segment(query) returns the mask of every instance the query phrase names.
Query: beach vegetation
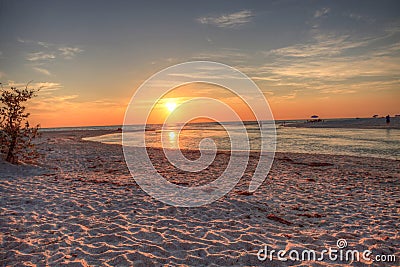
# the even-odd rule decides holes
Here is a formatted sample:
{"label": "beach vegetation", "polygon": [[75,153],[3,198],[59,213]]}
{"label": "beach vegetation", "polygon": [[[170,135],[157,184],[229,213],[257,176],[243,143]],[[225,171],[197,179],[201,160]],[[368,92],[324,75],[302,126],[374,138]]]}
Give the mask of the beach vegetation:
{"label": "beach vegetation", "polygon": [[5,89],[1,84],[0,105],[0,152],[2,157],[7,161],[13,164],[24,162],[28,163],[40,158],[40,154],[36,149],[33,141],[38,135],[39,125],[31,127],[28,120],[30,113],[26,112],[26,102],[35,96],[39,89],[29,89],[29,82],[24,89],[19,89],[16,87],[12,87]]}

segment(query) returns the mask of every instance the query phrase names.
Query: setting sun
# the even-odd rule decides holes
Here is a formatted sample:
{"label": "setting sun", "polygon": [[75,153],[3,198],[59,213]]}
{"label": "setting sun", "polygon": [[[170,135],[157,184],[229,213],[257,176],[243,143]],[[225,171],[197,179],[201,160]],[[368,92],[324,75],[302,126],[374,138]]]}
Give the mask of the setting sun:
{"label": "setting sun", "polygon": [[168,112],[173,112],[174,110],[177,106],[178,105],[174,102],[168,102],[165,104],[166,108],[170,111]]}

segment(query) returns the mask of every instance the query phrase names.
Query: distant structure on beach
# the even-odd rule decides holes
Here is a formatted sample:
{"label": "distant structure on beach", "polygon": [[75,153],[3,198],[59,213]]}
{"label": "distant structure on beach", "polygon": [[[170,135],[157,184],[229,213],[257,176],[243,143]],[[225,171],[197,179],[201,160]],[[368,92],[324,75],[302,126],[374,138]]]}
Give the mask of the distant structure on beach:
{"label": "distant structure on beach", "polygon": [[322,121],[319,117],[318,115],[312,115],[310,120],[307,120],[307,122],[311,122],[312,123],[317,122],[321,122]]}
{"label": "distant structure on beach", "polygon": [[371,117],[376,118],[380,115],[376,114]]}

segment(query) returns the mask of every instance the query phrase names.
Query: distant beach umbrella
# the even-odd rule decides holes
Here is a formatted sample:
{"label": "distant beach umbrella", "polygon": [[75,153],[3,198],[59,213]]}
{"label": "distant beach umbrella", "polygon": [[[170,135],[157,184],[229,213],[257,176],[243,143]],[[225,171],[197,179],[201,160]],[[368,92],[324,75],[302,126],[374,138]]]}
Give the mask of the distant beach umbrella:
{"label": "distant beach umbrella", "polygon": [[316,119],[314,118],[319,118],[319,116],[317,115],[312,115],[311,118]]}

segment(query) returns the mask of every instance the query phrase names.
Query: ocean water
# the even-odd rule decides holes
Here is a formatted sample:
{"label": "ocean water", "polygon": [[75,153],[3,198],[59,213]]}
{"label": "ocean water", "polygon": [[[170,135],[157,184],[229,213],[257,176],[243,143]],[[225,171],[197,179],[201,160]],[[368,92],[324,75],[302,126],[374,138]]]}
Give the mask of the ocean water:
{"label": "ocean water", "polygon": [[[330,128],[297,128],[276,126],[276,151],[281,152],[309,153],[343,155],[362,156],[383,158],[400,160],[400,130],[394,129],[352,129]],[[239,123],[232,122],[222,124],[229,130],[230,136],[221,125],[214,123],[187,124],[181,131],[179,125],[169,125],[163,128],[159,125],[147,126],[145,137],[147,147],[161,147],[175,149],[199,149],[211,149],[215,146],[220,150],[232,150],[229,136],[234,137],[237,150],[246,149],[246,136],[240,131],[241,127]],[[260,138],[261,134],[257,123],[245,123],[245,127],[250,144],[250,150],[259,151],[261,146]],[[128,126],[124,134],[127,146],[143,146],[143,143],[139,142],[141,133],[139,126]],[[96,141],[111,144],[122,144],[122,133],[118,132],[101,136],[86,138],[86,140]],[[275,131],[271,130],[272,125],[265,122],[263,126],[263,134],[266,138],[268,148],[273,146],[271,135]],[[104,127],[93,127],[97,129],[110,129],[111,125]],[[114,130],[119,126],[113,126]],[[84,126],[78,129],[85,129]]]}

